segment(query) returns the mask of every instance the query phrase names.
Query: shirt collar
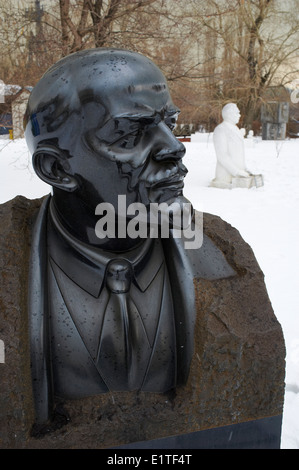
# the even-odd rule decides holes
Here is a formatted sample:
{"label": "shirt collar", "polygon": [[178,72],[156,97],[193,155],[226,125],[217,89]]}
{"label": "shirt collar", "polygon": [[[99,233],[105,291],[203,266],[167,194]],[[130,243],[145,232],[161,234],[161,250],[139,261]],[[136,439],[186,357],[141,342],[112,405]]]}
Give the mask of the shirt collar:
{"label": "shirt collar", "polygon": [[63,226],[55,209],[53,201],[51,201],[49,209],[48,238],[49,253],[54,262],[64,271],[66,275],[82,288],[95,297],[98,297],[102,289],[104,282],[106,267],[109,261],[113,259],[125,259],[130,262],[133,268],[134,278],[134,282],[139,289],[144,292],[152,281],[156,275],[164,261],[164,257],[162,245],[160,240],[147,238],[142,245],[125,253],[112,253],[89,245],[79,240],[75,237]]}

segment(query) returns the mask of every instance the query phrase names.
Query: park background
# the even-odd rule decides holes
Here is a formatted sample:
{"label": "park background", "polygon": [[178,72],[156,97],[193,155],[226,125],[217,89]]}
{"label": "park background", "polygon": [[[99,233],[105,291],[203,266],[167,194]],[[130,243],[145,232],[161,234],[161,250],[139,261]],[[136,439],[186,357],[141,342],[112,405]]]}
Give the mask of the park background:
{"label": "park background", "polygon": [[[299,0],[120,0],[0,0],[0,43],[2,55],[0,65],[0,204],[20,194],[32,199],[49,193],[50,188],[39,180],[34,174],[29,153],[22,135],[22,122],[12,123],[12,106],[20,98],[27,100],[31,90],[47,69],[59,59],[73,52],[95,47],[108,47],[127,48],[147,55],[161,68],[167,78],[173,100],[181,111],[176,132],[187,135],[185,163],[189,170],[186,180],[185,193],[196,209],[218,215],[238,229],[245,241],[249,243],[265,275],[266,286],[275,313],[283,329],[287,348],[286,385],[282,435],[282,448],[299,449],[299,278],[298,274],[299,254],[298,241],[299,179]],[[221,121],[221,109],[228,102],[236,102],[241,112],[239,127],[245,128],[245,152],[247,167],[251,172],[264,175],[264,186],[258,188],[225,190],[208,187],[214,175],[216,160],[212,139],[214,127]],[[262,140],[261,108],[272,101],[289,103],[289,118],[283,139]],[[249,138],[249,131],[253,131],[253,138]]]}

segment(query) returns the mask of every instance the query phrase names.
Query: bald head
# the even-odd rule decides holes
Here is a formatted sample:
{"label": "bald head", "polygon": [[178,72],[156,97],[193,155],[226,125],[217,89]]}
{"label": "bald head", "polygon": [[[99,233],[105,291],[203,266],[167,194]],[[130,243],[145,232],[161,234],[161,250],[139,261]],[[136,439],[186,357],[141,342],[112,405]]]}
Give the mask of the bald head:
{"label": "bald head", "polygon": [[240,112],[236,104],[232,103],[229,103],[225,105],[222,110],[222,116],[224,120],[233,124],[237,124],[239,122],[240,118]]}
{"label": "bald head", "polygon": [[145,56],[134,52],[122,50],[101,48],[81,51],[62,59],[49,69],[34,88],[29,100],[25,118],[25,135],[29,148],[33,154],[41,140],[58,139],[59,147],[67,149],[71,141],[73,149],[78,135],[93,128],[98,128],[111,118],[122,116],[136,116],[151,115],[158,106],[164,108],[173,108],[165,78],[159,68]]}
{"label": "bald head", "polygon": [[41,179],[52,186],[55,204],[69,219],[69,206],[74,207],[73,214],[81,207],[94,224],[95,206],[101,202],[107,202],[118,208],[118,195],[126,195],[127,206],[135,202],[142,202],[146,207],[152,202],[174,201],[182,196],[183,179],[187,171],[181,161],[185,151],[183,144],[172,134],[179,111],[172,102],[165,78],[160,70],[151,60],[135,52],[112,49],[93,49],[73,54],[61,60],[47,71],[33,90],[28,103],[25,122],[26,126],[25,135],[35,171]]}

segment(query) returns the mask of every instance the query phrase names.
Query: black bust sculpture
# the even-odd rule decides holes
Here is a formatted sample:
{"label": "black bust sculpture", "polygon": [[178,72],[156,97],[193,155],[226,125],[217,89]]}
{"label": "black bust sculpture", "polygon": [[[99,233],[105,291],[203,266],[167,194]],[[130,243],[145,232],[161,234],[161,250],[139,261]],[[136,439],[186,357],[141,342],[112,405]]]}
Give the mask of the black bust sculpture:
{"label": "black bust sculpture", "polygon": [[119,224],[119,195],[125,196],[125,213],[131,203],[140,203],[149,210],[151,204],[166,202],[170,205],[175,202],[182,206],[188,202],[183,195],[183,180],[187,171],[182,161],[186,148],[172,133],[179,110],[172,102],[165,78],[159,69],[146,57],[129,51],[110,49],[93,49],[73,54],[61,60],[47,71],[31,93],[25,118],[25,134],[37,175],[53,188],[52,195],[46,199],[37,220],[32,247],[30,285],[30,322],[32,373],[37,422],[42,423],[51,415],[53,397],[79,398],[114,390],[163,392],[185,384],[193,352],[193,331],[195,315],[194,277],[217,279],[235,275],[222,252],[205,235],[200,249],[186,251],[182,238],[174,238],[172,225],[167,238],[132,238],[126,233],[113,237],[99,238],[95,230],[99,217],[96,212],[97,204],[108,203],[115,209],[115,225]]}

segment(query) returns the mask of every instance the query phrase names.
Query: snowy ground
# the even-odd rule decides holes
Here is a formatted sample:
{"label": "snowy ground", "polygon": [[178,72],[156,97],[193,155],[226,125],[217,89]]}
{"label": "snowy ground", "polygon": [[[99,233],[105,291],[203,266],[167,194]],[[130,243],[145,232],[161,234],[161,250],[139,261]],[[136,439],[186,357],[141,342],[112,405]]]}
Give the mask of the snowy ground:
{"label": "snowy ground", "polygon": [[[253,143],[246,143],[246,160],[248,169],[253,173],[264,174],[264,186],[260,188],[224,190],[209,187],[209,183],[213,177],[216,159],[211,134],[196,134],[190,143],[186,143],[187,152],[184,161],[189,170],[185,186],[185,194],[197,209],[218,215],[239,230],[243,238],[250,244],[265,275],[266,286],[276,315],[282,326],[285,338],[287,351],[286,388],[281,447],[285,449],[299,449],[299,277],[298,273],[299,259],[299,245],[298,241],[299,219],[299,140],[265,141],[254,139]],[[0,204],[20,194],[30,198],[36,198],[49,193],[50,188],[36,177],[31,167],[29,154],[24,139],[13,141],[0,139]]]}

